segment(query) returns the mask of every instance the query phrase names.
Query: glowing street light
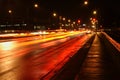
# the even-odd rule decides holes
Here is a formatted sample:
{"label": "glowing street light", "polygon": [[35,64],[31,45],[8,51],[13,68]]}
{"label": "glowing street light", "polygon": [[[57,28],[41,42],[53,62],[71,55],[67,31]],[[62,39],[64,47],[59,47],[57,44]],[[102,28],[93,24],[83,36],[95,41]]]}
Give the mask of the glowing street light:
{"label": "glowing street light", "polygon": [[97,13],[96,9],[95,11],[94,9],[93,14],[96,15]]}
{"label": "glowing street light", "polygon": [[34,4],[34,7],[37,8],[38,8],[38,4]]}
{"label": "glowing street light", "polygon": [[73,24],[76,24],[76,22],[73,22]]}
{"label": "glowing street light", "polygon": [[55,13],[53,13],[53,16],[56,17],[58,15]]}
{"label": "glowing street light", "polygon": [[78,21],[79,25],[81,21],[79,19]]}
{"label": "glowing street light", "polygon": [[69,18],[68,20],[69,24],[71,21]]}
{"label": "glowing street light", "polygon": [[84,1],[84,5],[87,5],[88,3],[88,1]]}
{"label": "glowing street light", "polygon": [[8,12],[10,16],[10,22],[12,25],[12,10],[9,9]]}
{"label": "glowing street light", "polygon": [[12,12],[12,10],[8,10],[8,13],[11,14]]}
{"label": "glowing street light", "polygon": [[89,19],[92,20],[92,18]]}
{"label": "glowing street light", "polygon": [[63,18],[63,22],[64,21],[67,19]]}

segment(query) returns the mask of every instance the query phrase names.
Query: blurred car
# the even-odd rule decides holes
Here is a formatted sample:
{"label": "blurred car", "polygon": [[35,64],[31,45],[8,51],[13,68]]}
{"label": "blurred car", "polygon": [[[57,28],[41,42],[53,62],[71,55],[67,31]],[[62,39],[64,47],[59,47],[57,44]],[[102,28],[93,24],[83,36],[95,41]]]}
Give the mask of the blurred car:
{"label": "blurred car", "polygon": [[89,30],[85,33],[90,34],[93,32],[90,30]]}

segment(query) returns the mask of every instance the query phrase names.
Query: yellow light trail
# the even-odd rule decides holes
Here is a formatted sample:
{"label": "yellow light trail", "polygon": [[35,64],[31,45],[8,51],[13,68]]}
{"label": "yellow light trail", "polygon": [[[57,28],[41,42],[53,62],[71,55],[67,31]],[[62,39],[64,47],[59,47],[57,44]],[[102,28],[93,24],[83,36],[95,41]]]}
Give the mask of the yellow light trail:
{"label": "yellow light trail", "polygon": [[64,38],[75,35],[82,33],[80,32],[74,32],[70,33],[72,32],[68,32],[63,35],[61,37],[60,35],[58,36],[46,38],[39,40],[37,40],[29,42],[24,42],[18,45],[18,47],[27,46],[34,44],[45,42],[57,39],[61,39]]}

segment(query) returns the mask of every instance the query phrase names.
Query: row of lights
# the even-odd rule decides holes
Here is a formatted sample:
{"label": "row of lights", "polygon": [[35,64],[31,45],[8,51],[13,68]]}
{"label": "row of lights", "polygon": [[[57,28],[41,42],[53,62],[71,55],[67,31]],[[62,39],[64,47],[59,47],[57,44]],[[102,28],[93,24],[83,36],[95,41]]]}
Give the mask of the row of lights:
{"label": "row of lights", "polygon": [[[67,19],[65,17],[59,16],[59,19],[65,21]],[[55,13],[53,13],[53,16],[56,17],[58,15]],[[71,22],[71,19],[68,19],[68,22]],[[78,24],[79,23],[82,21],[78,20]]]}
{"label": "row of lights", "polygon": [[[88,0],[85,0],[84,3],[84,5],[88,5]],[[97,13],[96,9],[95,11],[94,9],[93,14],[96,15]]]}
{"label": "row of lights", "polygon": [[[59,19],[65,21],[66,19],[64,16],[62,19],[62,16],[59,16]],[[88,5],[88,0],[86,0],[85,2],[84,0],[84,5]],[[34,7],[37,8],[40,6],[38,4],[34,4]],[[7,11],[9,12],[7,13],[12,14],[12,10],[11,9]],[[96,9],[95,11],[94,9],[93,14],[96,15],[97,13]],[[54,12],[53,15],[55,17],[58,15]],[[71,21],[69,18],[68,20],[69,24]],[[80,20],[78,20],[78,23],[80,23]],[[75,21],[72,23],[75,24]]]}
{"label": "row of lights", "polygon": [[[40,6],[38,4],[34,4],[34,7],[37,8]],[[9,8],[8,13],[11,14],[12,12],[11,8],[10,10]]]}
{"label": "row of lights", "polygon": [[[93,12],[94,18],[90,18],[91,23],[93,28],[97,29],[96,28],[96,24],[98,24],[97,15],[96,17],[97,13],[97,10],[94,10]],[[84,3],[84,5],[88,5],[88,0],[85,0]]]}
{"label": "row of lights", "polygon": [[[66,19],[65,17],[59,16],[55,13],[55,12],[52,14],[55,18],[56,17],[58,16],[59,18],[59,22],[60,20],[59,25],[60,30],[61,29],[65,28],[65,25],[67,27],[68,26],[72,28],[73,30],[74,26],[80,26],[81,20],[79,19],[76,21],[71,21],[71,19]],[[64,21],[63,23],[61,22]]]}
{"label": "row of lights", "polygon": [[[59,16],[59,19],[64,21],[67,19],[65,17]],[[55,13],[53,13],[53,16],[56,17],[58,15]],[[70,24],[71,20],[71,19],[69,19],[67,20]],[[80,20],[78,20],[78,23],[80,23]],[[75,23],[74,21],[73,23]]]}
{"label": "row of lights", "polygon": [[[37,8],[40,6],[38,4],[34,4],[34,7]],[[88,5],[88,1],[84,1],[84,4],[87,5]],[[10,13],[11,15],[12,11],[11,9],[7,11],[9,12],[7,13]],[[95,10],[94,9],[93,14],[97,14],[97,11]],[[54,18],[56,16],[58,15],[55,13],[53,13]],[[62,19],[65,20],[65,18]]]}

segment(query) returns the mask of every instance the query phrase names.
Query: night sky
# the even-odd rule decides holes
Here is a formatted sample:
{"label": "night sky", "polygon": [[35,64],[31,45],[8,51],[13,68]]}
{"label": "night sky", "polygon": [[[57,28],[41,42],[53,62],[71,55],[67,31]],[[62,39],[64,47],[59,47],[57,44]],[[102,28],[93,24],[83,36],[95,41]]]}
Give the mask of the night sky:
{"label": "night sky", "polygon": [[[88,0],[89,4],[86,6],[83,4],[84,0],[0,0],[0,19],[4,18],[8,18],[9,14],[8,16],[7,10],[10,9],[14,10],[14,17],[17,18],[25,18],[27,14],[27,9],[30,8],[33,12],[31,4],[32,6],[34,3],[38,3],[39,5],[39,9],[37,11],[39,15],[40,18],[43,19],[48,18],[49,16],[52,12],[56,12],[59,15],[69,18],[73,20],[81,19],[81,23],[82,21],[83,23],[89,21],[89,18],[94,15],[92,15],[92,11],[96,9],[98,13],[97,12],[97,17],[99,20],[99,24],[100,24],[106,27],[120,27],[120,5],[118,1],[119,0]],[[32,12],[31,15],[33,14]],[[35,13],[34,15],[36,15]],[[30,16],[30,13],[29,14]]]}

